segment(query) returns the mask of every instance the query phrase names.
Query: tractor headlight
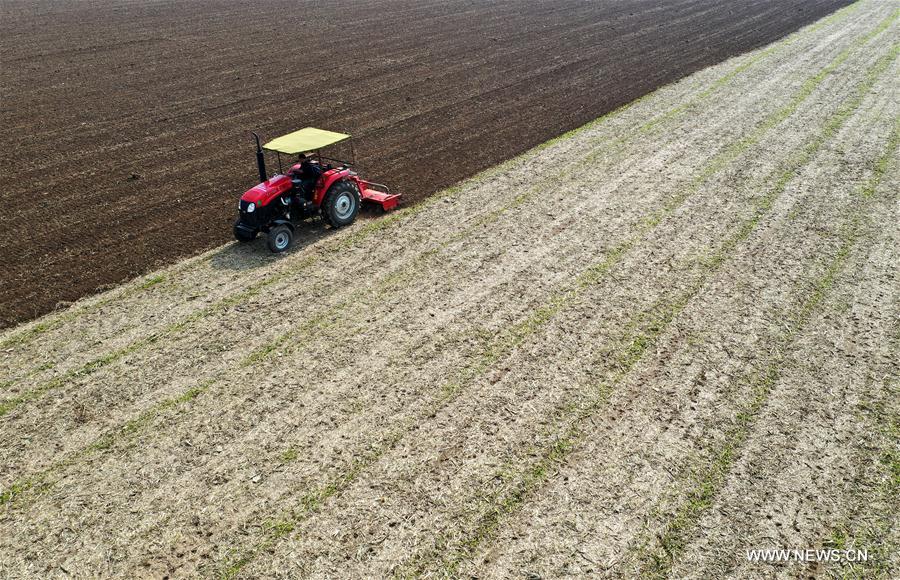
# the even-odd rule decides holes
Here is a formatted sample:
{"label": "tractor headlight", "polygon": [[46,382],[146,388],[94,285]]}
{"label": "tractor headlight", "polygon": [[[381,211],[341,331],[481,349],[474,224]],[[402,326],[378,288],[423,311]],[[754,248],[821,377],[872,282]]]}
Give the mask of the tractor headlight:
{"label": "tractor headlight", "polygon": [[249,203],[246,209],[247,214],[248,213],[252,213],[254,212],[256,208],[255,203]]}

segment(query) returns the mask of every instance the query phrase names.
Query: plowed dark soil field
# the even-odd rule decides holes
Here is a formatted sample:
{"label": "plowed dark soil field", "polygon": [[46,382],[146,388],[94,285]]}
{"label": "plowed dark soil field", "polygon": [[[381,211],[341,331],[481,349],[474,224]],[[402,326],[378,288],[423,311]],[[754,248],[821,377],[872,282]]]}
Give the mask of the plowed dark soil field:
{"label": "plowed dark soil field", "polygon": [[250,129],[271,137],[308,124],[355,134],[357,156],[367,176],[390,183],[412,202],[703,67],[770,42],[846,4],[847,0],[659,0],[530,2],[342,0],[314,3],[268,0],[251,3],[223,0],[199,2],[101,0],[89,3],[5,1],[0,6],[0,192],[2,196],[0,325],[9,326],[161,265],[228,241],[237,195],[255,182]]}

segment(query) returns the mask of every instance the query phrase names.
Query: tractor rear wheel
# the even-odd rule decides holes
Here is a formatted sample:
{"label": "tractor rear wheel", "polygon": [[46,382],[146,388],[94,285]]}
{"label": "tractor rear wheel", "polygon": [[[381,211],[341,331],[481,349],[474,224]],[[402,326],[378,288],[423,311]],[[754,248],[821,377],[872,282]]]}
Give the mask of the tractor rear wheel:
{"label": "tractor rear wheel", "polygon": [[290,247],[293,236],[293,232],[291,228],[286,225],[280,225],[273,228],[268,232],[267,243],[270,250],[275,253],[280,253],[285,251]]}
{"label": "tractor rear wheel", "polygon": [[346,226],[354,222],[359,212],[361,199],[359,190],[356,185],[348,181],[342,181],[335,184],[329,189],[322,204],[322,213],[328,223],[335,228]]}

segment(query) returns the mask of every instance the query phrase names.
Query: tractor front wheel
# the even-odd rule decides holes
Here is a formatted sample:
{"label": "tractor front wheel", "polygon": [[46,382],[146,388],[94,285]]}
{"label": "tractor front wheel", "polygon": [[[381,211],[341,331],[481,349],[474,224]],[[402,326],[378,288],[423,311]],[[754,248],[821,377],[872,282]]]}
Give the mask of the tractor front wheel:
{"label": "tractor front wheel", "polygon": [[291,244],[293,236],[293,232],[291,228],[286,225],[280,225],[273,228],[268,232],[267,241],[269,249],[275,253],[281,253],[287,250]]}
{"label": "tractor front wheel", "polygon": [[347,181],[341,181],[330,188],[325,197],[322,204],[322,213],[328,223],[335,228],[342,227],[353,223],[358,215],[360,207],[360,193],[355,184]]}

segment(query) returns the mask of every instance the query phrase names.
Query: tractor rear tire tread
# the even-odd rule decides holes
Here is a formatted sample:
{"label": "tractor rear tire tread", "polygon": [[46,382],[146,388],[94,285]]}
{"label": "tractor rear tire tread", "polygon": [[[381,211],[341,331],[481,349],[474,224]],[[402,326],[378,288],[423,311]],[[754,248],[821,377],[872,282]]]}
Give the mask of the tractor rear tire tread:
{"label": "tractor rear tire tread", "polygon": [[[337,228],[349,225],[355,221],[360,209],[361,201],[361,196],[359,190],[356,185],[348,181],[340,181],[330,187],[322,203],[322,215],[331,227]],[[341,215],[338,210],[338,202],[340,198],[349,194],[352,198],[353,207],[345,215]]]}

